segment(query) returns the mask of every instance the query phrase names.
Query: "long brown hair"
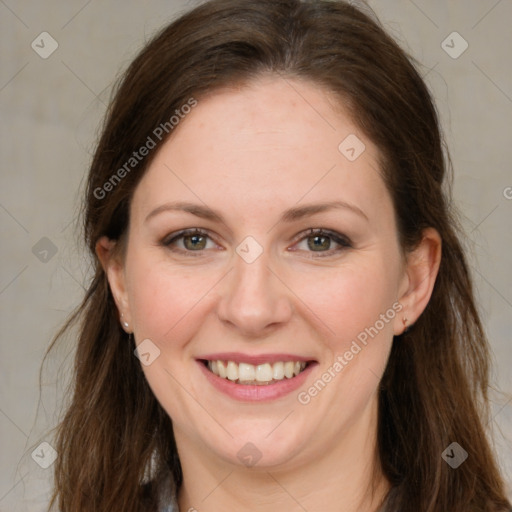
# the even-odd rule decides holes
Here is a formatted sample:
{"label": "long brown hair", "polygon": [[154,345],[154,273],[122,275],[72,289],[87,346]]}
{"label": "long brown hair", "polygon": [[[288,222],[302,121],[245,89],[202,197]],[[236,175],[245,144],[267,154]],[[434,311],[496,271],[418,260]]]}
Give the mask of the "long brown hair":
{"label": "long brown hair", "polygon": [[[484,426],[489,418],[488,401],[490,351],[474,300],[472,283],[462,245],[460,230],[450,199],[450,171],[434,103],[413,62],[373,18],[345,1],[258,0],[210,0],[193,9],[159,32],[136,57],[116,87],[89,172],[83,211],[84,238],[94,262],[95,272],[84,299],[49,347],[47,355],[61,335],[79,321],[79,331],[71,402],[57,430],[54,494],[49,508],[57,504],[60,512],[138,511],[155,509],[158,481],[173,481],[178,489],[182,477],[171,421],[150,390],[134,352],[134,344],[120,326],[118,314],[105,274],[95,252],[96,241],[103,235],[123,243],[128,229],[130,201],[136,187],[159,147],[172,135],[171,117],[193,98],[198,99],[222,87],[246,82],[264,72],[307,80],[335,94],[351,113],[352,119],[380,150],[382,175],[393,200],[402,250],[415,248],[425,227],[434,227],[442,237],[443,254],[438,276],[429,305],[410,330],[394,339],[390,360],[380,385],[378,437],[380,457],[385,474],[394,487],[390,510],[422,512],[496,512],[510,508]],[[443,452],[454,440],[469,453],[466,461],[454,470],[441,458]],[[150,135],[155,146],[144,159],[126,166],[135,150],[147,144]],[[165,125],[168,129],[156,138],[154,129]]]}

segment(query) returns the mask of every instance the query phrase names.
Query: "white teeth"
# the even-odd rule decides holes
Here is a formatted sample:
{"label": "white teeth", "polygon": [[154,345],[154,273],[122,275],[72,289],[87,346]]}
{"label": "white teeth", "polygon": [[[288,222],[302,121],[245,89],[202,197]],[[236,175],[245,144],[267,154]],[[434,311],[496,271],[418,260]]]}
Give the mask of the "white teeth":
{"label": "white teeth", "polygon": [[240,381],[251,381],[255,379],[256,375],[255,367],[253,365],[244,363],[240,363],[238,366],[238,377]]}
{"label": "white teeth", "polygon": [[266,382],[271,381],[273,377],[273,373],[272,368],[270,364],[266,363],[267,364],[258,365],[256,369],[256,380],[259,382]]}
{"label": "white teeth", "polygon": [[238,379],[238,365],[232,361],[227,362],[227,378],[232,381],[234,381]]}
{"label": "white teeth", "polygon": [[262,384],[268,384],[274,381],[283,380],[285,377],[290,379],[302,372],[306,366],[306,362],[297,361],[277,362],[272,364],[266,363],[258,365],[254,365],[246,363],[236,363],[232,361],[224,361],[219,360],[215,361],[208,361],[208,367],[210,371],[222,378],[226,378],[231,381],[238,381],[239,384],[249,384],[253,385]]}
{"label": "white teeth", "polygon": [[[225,378],[227,377],[226,367],[222,361],[217,361],[217,365],[218,373],[217,373],[220,377]],[[213,368],[211,368],[212,372],[214,372]]]}
{"label": "white teeth", "polygon": [[284,365],[284,373],[287,378],[291,378],[293,377],[294,369],[294,362],[290,361],[287,361]]}
{"label": "white teeth", "polygon": [[282,380],[284,377],[284,363],[282,362],[278,362],[273,364],[273,379],[278,380]]}

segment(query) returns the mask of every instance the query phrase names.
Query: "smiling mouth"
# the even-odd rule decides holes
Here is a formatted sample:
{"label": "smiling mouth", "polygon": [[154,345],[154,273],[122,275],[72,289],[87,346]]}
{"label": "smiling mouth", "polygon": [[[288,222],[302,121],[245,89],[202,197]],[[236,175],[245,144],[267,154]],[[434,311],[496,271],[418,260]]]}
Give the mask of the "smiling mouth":
{"label": "smiling mouth", "polygon": [[304,371],[310,363],[303,361],[292,361],[267,363],[256,365],[245,363],[237,363],[233,361],[211,360],[203,360],[202,362],[208,370],[218,377],[243,385],[270,385],[288,379],[292,379]]}

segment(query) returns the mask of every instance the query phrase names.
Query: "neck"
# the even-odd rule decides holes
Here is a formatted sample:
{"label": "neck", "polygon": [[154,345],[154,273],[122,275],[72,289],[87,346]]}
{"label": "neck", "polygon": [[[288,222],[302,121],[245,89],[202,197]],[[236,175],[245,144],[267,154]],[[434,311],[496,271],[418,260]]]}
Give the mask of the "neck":
{"label": "neck", "polygon": [[329,446],[321,453],[317,451],[312,459],[298,463],[292,461],[284,467],[246,467],[228,463],[215,456],[210,457],[181,432],[175,432],[183,473],[183,483],[178,494],[178,501],[181,512],[231,510],[239,512],[259,512],[284,509],[288,512],[323,512],[327,511],[346,512],[378,512],[390,488],[389,483],[382,472],[378,456],[376,437],[377,404],[376,399],[363,413],[361,417],[340,435],[340,442],[335,446]]}

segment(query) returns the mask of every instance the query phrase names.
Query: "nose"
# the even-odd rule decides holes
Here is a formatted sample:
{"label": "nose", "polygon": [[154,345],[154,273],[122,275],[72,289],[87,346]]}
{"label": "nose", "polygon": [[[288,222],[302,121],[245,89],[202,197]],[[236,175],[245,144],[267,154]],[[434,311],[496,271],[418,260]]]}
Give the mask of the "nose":
{"label": "nose", "polygon": [[238,331],[238,333],[246,337],[258,337],[268,333],[270,329],[274,328],[287,322],[291,317],[293,309],[291,302],[291,292],[284,283],[282,277],[274,270],[270,268],[267,252],[265,251],[254,261],[249,263],[235,253],[234,258],[234,268],[226,277],[218,306],[218,316],[222,321]]}

